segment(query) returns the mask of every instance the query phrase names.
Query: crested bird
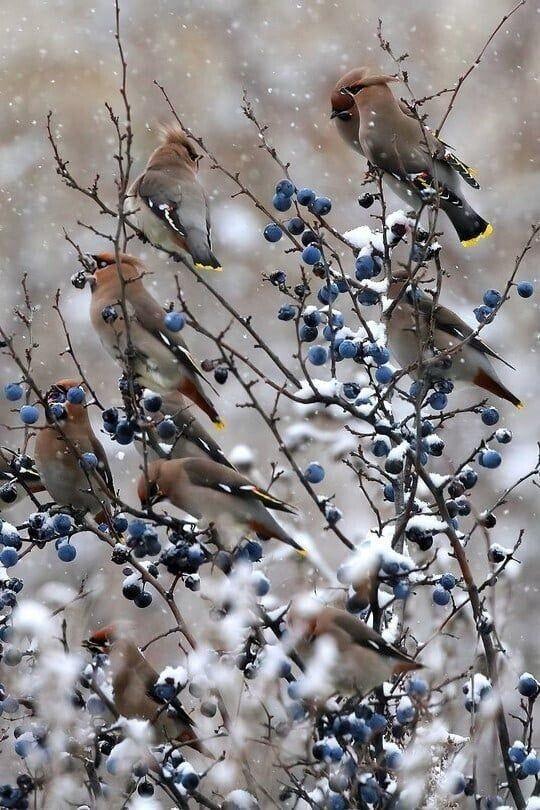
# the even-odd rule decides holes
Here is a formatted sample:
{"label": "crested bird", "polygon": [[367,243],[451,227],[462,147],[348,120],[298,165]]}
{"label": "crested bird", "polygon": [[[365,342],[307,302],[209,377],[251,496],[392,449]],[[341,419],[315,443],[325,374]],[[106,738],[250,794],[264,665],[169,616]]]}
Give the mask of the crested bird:
{"label": "crested bird", "polygon": [[474,330],[454,312],[441,304],[434,305],[432,297],[419,287],[408,287],[408,277],[394,277],[387,293],[388,298],[398,302],[386,308],[384,317],[387,323],[388,346],[402,367],[406,369],[418,362],[420,357],[425,364],[439,353],[447,351],[463,342],[463,346],[451,355],[427,366],[427,376],[431,379],[449,378],[475,385],[513,404],[518,408],[523,408],[522,402],[502,382],[494,368],[492,360],[497,360],[512,368],[506,361],[478,336],[474,334]]}
{"label": "crested bird", "polygon": [[188,745],[206,756],[214,757],[198,739],[194,722],[184,709],[173,688],[160,689],[158,673],[148,661],[133,640],[127,635],[122,633],[120,624],[112,624],[95,632],[82,644],[93,653],[99,652],[108,655],[111,671],[114,705],[119,715],[129,719],[136,718],[146,720],[151,724],[158,742],[177,741]]}
{"label": "crested bird", "polygon": [[377,632],[363,621],[355,617],[346,611],[335,607],[309,605],[306,610],[297,604],[291,608],[289,623],[293,636],[298,639],[297,644],[300,654],[309,653],[317,639],[328,639],[333,646],[333,654],[327,675],[331,685],[332,693],[346,696],[365,695],[386,681],[397,675],[423,668],[423,665],[413,659],[394,645],[389,643]]}
{"label": "crested bird", "polygon": [[[81,387],[80,381],[65,379],[53,384],[46,395],[48,424],[38,431],[35,446],[35,462],[43,484],[57,504],[80,510],[88,511],[98,519],[108,513],[111,501],[115,497],[112,473],[103,447],[93,432],[84,400],[78,404],[67,401],[68,390]],[[82,463],[81,457],[87,453],[92,454],[97,460],[96,467]],[[55,406],[58,410],[54,417],[52,410]]]}
{"label": "crested bird", "polygon": [[158,460],[148,465],[147,474],[142,474],[138,483],[138,495],[143,507],[151,506],[162,501],[167,501],[212,528],[219,547],[230,552],[234,550],[243,536],[254,533],[264,540],[275,538],[291,546],[301,553],[305,553],[303,548],[279,525],[268,510],[274,510],[290,513],[296,512],[291,506],[276,498],[266,491],[256,486],[247,478],[235,470],[209,459],[188,458],[179,460]]}
{"label": "crested bird", "polygon": [[131,214],[138,228],[152,244],[193,262],[196,268],[220,271],[222,267],[212,250],[209,205],[206,194],[198,178],[198,165],[201,157],[197,152],[192,141],[176,123],[161,127],[161,144],[152,152],[144,170],[129,188],[127,202],[127,212]]}
{"label": "crested bird", "polygon": [[[179,333],[167,328],[165,321],[166,312],[144,286],[142,279],[146,271],[144,264],[134,257],[127,254],[120,254],[120,266],[117,265],[115,255],[111,253],[102,253],[91,256],[96,267],[90,277],[91,297],[90,318],[103,346],[114,360],[129,371],[128,353],[131,357],[131,369],[137,376],[137,381],[142,385],[160,392],[179,391],[198,406],[214,423],[218,429],[224,426],[201,383],[204,377]],[[129,326],[126,330],[122,301],[129,318]]]}
{"label": "crested bird", "polygon": [[[389,86],[390,82],[398,81],[397,77],[380,74],[368,67],[360,67],[349,72],[336,86],[332,98],[335,119],[341,136],[354,150],[363,154],[372,166],[382,171],[385,181],[398,196],[418,211],[424,203],[439,208],[448,216],[463,246],[472,246],[492,233],[493,227],[471,207],[463,195],[460,179],[476,190],[480,187],[471,169],[456,156],[451,148],[426,127],[413,115],[407,113],[394,96]],[[343,96],[344,101],[338,102],[337,95]]]}

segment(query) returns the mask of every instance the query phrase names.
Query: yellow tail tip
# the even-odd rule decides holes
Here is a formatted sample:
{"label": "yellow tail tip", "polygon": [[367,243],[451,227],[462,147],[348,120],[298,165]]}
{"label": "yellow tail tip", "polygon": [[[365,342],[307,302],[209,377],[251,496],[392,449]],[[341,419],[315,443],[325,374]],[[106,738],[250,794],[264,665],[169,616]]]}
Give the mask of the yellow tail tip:
{"label": "yellow tail tip", "polygon": [[525,408],[526,406],[526,404],[520,401],[517,403],[516,404],[516,408],[519,410],[521,410]]}
{"label": "yellow tail tip", "polygon": [[195,263],[195,268],[198,269],[211,271],[218,272],[222,272],[223,270],[222,266],[215,267],[211,265],[205,265],[201,263]]}
{"label": "yellow tail tip", "polygon": [[481,240],[489,237],[493,232],[493,227],[489,222],[486,227],[482,233],[475,237],[468,240],[464,240],[460,243],[465,247],[471,247],[477,245]]}
{"label": "yellow tail tip", "polygon": [[298,556],[302,559],[306,559],[308,556],[308,550],[304,548],[299,548],[301,549],[296,549]]}
{"label": "yellow tail tip", "polygon": [[220,431],[224,429],[226,425],[225,426],[225,422],[220,419],[214,422],[214,424],[215,428]]}

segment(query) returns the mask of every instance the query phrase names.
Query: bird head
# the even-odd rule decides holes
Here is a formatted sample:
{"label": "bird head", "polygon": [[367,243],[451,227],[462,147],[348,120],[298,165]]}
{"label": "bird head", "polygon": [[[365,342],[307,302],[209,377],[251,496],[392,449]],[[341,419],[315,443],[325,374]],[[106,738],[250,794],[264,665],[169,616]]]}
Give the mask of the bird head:
{"label": "bird head", "polygon": [[353,69],[344,75],[337,83],[332,94],[332,109],[331,118],[339,117],[346,120],[351,117],[352,111],[355,105],[355,101],[354,97],[364,89],[376,85],[384,85],[389,82],[398,81],[398,77],[379,73],[368,67],[360,67]]}
{"label": "bird head", "polygon": [[163,492],[161,486],[161,463],[157,461],[147,466],[146,474],[141,475],[138,484],[138,495],[142,508],[148,508],[152,507],[157,503],[166,499],[166,493]]}
{"label": "bird head", "polygon": [[85,257],[85,272],[87,273],[90,286],[92,292],[101,285],[110,281],[119,282],[119,275],[120,273],[124,281],[134,281],[141,277],[144,271],[139,260],[129,254],[119,253],[118,256],[120,264],[117,264],[116,255],[114,252],[105,252],[97,254],[87,254]]}
{"label": "bird head", "polygon": [[[68,401],[67,396],[69,389],[82,388],[84,393],[84,387],[83,382],[79,379],[62,379],[53,384],[48,390],[45,396],[47,418],[53,421],[68,417],[75,418],[80,415],[86,416],[85,401],[84,395],[81,402],[72,402]],[[53,408],[53,406],[61,406],[61,408]]]}
{"label": "bird head", "polygon": [[179,124],[175,122],[160,125],[160,132],[162,144],[171,148],[177,155],[180,158],[193,166],[196,171],[202,156],[197,151],[192,140],[180,126]]}
{"label": "bird head", "polygon": [[118,627],[114,623],[107,626],[96,631],[87,639],[82,642],[82,646],[89,650],[92,654],[103,653],[108,653],[108,652],[115,641],[119,638]]}

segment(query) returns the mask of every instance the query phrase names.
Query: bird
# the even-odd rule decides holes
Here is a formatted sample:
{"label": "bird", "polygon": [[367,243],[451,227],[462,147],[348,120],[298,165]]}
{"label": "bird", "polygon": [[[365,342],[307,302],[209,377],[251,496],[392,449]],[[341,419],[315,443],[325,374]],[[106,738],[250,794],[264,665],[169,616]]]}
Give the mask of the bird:
{"label": "bird", "polygon": [[[89,276],[91,292],[90,317],[93,326],[103,346],[113,359],[124,368],[128,367],[128,348],[131,352],[132,371],[137,375],[138,384],[163,392],[178,390],[199,407],[208,416],[218,429],[223,428],[223,422],[203,388],[201,381],[205,379],[179,333],[167,328],[165,321],[166,312],[144,286],[142,279],[147,271],[143,263],[136,258],[127,254],[119,254],[120,266],[117,265],[114,253],[91,254],[93,271]],[[122,301],[129,317],[129,330],[126,331]]]}
{"label": "bird", "polygon": [[36,494],[45,490],[34,462],[29,456],[19,454],[6,447],[0,447],[0,501],[4,510],[15,505],[31,494]]}
{"label": "bird", "polygon": [[[401,367],[407,369],[419,360],[419,345],[423,346],[422,357],[424,363],[435,357],[438,352],[445,352],[463,341],[467,341],[459,351],[437,363],[432,363],[426,368],[429,379],[449,378],[476,385],[521,409],[524,404],[502,383],[491,361],[495,359],[510,367],[514,368],[474,333],[473,329],[454,312],[441,304],[434,305],[432,297],[419,287],[409,288],[402,294],[403,289],[408,283],[408,277],[394,277],[387,292],[388,298],[398,302],[385,310],[388,345]],[[418,313],[419,336],[416,324],[416,309]]]}
{"label": "bird", "polygon": [[190,139],[179,125],[173,123],[161,127],[161,145],[152,152],[144,170],[129,188],[126,203],[127,212],[132,215],[137,227],[152,244],[179,256],[183,260],[191,260],[195,268],[221,271],[220,263],[212,251],[209,206],[206,194],[197,176],[200,157]]}
{"label": "bird", "polygon": [[195,725],[177,697],[174,685],[166,683],[159,684],[159,674],[148,661],[135,643],[119,624],[109,625],[94,632],[89,639],[83,641],[83,646],[94,654],[99,653],[108,655],[111,671],[114,706],[118,714],[128,719],[138,718],[149,722],[152,726],[158,743],[176,741],[186,744],[208,757],[213,758],[213,754],[198,740]]}
{"label": "bird", "polygon": [[364,622],[342,609],[329,606],[318,606],[310,605],[304,610],[298,603],[291,605],[288,622],[300,654],[309,653],[317,639],[329,638],[335,646],[334,657],[328,676],[335,694],[350,697],[360,694],[364,696],[383,683],[398,675],[424,668],[421,664],[384,639],[380,634]]}
{"label": "bird", "polygon": [[[364,155],[372,166],[382,171],[387,184],[401,198],[418,210],[426,203],[439,207],[449,218],[463,246],[470,247],[493,233],[493,227],[470,206],[461,190],[461,179],[474,189],[480,188],[472,170],[455,155],[451,147],[440,139],[414,116],[407,113],[393,95],[389,84],[399,78],[377,73],[369,67],[360,67],[349,72],[332,95],[339,132],[352,148]],[[337,103],[337,94],[349,97],[349,101]],[[358,113],[358,134],[356,137],[356,117]]]}
{"label": "bird", "polygon": [[255,533],[263,540],[277,539],[291,546],[303,555],[305,551],[277,522],[270,513],[269,509],[294,514],[293,507],[276,498],[266,491],[256,486],[247,478],[235,470],[209,459],[188,458],[171,460],[158,460],[149,464],[146,473],[141,475],[138,484],[138,495],[143,508],[153,507],[157,503],[166,501],[199,520],[203,519],[206,525],[213,529],[216,546],[228,552],[234,551],[243,536]]}
{"label": "bird", "polygon": [[[163,457],[154,448],[152,444],[160,446],[168,459],[180,459],[189,457],[200,458],[207,458],[229,467],[234,468],[218,444],[204,428],[194,415],[192,405],[177,391],[168,391],[161,396],[162,403],[158,411],[152,414],[150,425],[155,425],[165,418],[170,418],[174,422],[177,432],[175,438],[165,442],[159,436],[155,428],[149,427],[153,439],[152,443],[147,444],[147,458],[152,461]],[[137,449],[144,454],[142,442],[137,442]]]}
{"label": "bird", "polygon": [[[94,434],[84,400],[79,404],[74,404],[66,399],[69,389],[82,387],[81,381],[64,379],[52,385],[45,396],[48,425],[39,429],[35,446],[35,462],[43,485],[58,505],[88,512],[101,521],[110,511],[111,501],[115,498],[113,478],[103,446]],[[81,455],[91,453],[97,460],[97,466],[81,463]]]}

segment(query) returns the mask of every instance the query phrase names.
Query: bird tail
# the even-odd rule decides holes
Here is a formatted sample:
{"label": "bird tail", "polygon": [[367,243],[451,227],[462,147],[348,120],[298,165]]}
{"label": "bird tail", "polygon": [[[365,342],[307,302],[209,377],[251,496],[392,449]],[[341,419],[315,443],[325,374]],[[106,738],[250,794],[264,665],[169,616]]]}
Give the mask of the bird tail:
{"label": "bird tail", "polygon": [[212,251],[209,241],[208,235],[199,230],[191,230],[186,236],[186,243],[193,260],[194,266],[198,269],[212,270],[218,272],[223,271],[219,261]]}
{"label": "bird tail", "polygon": [[218,413],[211,402],[190,378],[184,377],[179,386],[179,391],[198,406],[210,419],[218,430],[223,429],[225,426]]}
{"label": "bird tail", "polygon": [[473,380],[475,384],[484,389],[509,402],[519,409],[522,409],[524,406],[520,399],[511,392],[497,380],[487,374],[484,370],[480,369],[476,374]]}
{"label": "bird tail", "polygon": [[468,247],[474,246],[481,240],[490,236],[493,232],[493,226],[485,220],[478,214],[474,210],[466,201],[456,195],[451,195],[449,201],[442,207],[452,223],[463,246]]}

